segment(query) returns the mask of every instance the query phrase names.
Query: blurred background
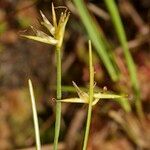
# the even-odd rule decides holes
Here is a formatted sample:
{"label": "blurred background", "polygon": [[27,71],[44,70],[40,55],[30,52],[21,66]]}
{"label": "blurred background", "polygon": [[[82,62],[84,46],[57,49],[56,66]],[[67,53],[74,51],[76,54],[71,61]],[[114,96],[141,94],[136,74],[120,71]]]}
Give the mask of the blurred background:
{"label": "blurred background", "polygon": [[[52,98],[56,98],[56,64],[54,47],[19,37],[22,34],[33,34],[30,25],[44,31],[39,22],[41,18],[39,11],[41,9],[48,19],[52,21],[51,14],[51,0],[0,0],[0,150],[7,150],[34,147],[35,143],[31,104],[29,95],[28,84],[28,78],[32,80],[35,92],[40,128],[41,140],[46,149],[50,149],[53,142],[55,117],[54,111],[55,109],[55,102]],[[110,100],[106,101],[102,101],[93,107],[93,111],[90,134],[88,145],[88,150],[120,150],[149,149],[150,133],[150,55],[150,38],[149,34],[150,16],[150,0],[117,0],[116,2],[123,22],[128,41],[129,48],[134,60],[137,70],[137,75],[140,86],[141,99],[145,118],[139,121],[134,106],[131,113],[125,113],[119,104]],[[89,38],[86,30],[83,24],[77,9],[71,0],[53,0],[54,6],[66,6],[71,13],[66,29],[62,54],[62,72],[63,98],[77,96],[72,87],[72,81],[75,81],[79,86],[88,88],[89,81],[88,60],[88,43]],[[115,56],[116,63],[121,73],[120,78],[116,83],[112,81],[104,65],[93,46],[93,60],[95,72],[95,77],[96,87],[102,89],[105,85],[109,91],[113,91],[117,93],[123,93],[128,95],[130,103],[132,104],[134,95],[122,49],[115,32],[108,12],[104,1],[86,0],[85,5],[90,12],[100,32],[104,34],[106,38],[112,47],[112,51]],[[62,111],[62,120],[60,140],[60,149],[81,149],[85,124],[87,107],[81,104],[63,104]],[[58,19],[60,12],[65,9],[59,7],[56,11]]]}

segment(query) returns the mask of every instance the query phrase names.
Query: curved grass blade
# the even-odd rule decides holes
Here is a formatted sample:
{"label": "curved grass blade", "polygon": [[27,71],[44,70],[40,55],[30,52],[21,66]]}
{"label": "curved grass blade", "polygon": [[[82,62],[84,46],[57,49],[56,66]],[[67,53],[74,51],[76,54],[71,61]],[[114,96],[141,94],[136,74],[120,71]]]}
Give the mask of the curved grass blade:
{"label": "curved grass blade", "polygon": [[98,54],[102,60],[110,76],[113,81],[117,81],[119,77],[118,74],[118,73],[113,65],[113,64],[110,59],[105,46],[106,40],[104,40],[104,38],[101,34],[94,19],[93,19],[85,5],[84,1],[82,0],[74,0],[74,4],[75,4],[80,16],[83,23],[93,44]]}
{"label": "curved grass blade", "polygon": [[141,102],[140,95],[139,85],[136,72],[136,68],[133,60],[129,50],[126,36],[121,19],[119,13],[118,9],[114,0],[104,0],[105,4],[106,4],[107,8],[110,13],[112,21],[116,30],[117,35],[120,42],[122,46],[126,60],[130,76],[132,87],[133,85],[134,92],[136,97],[135,104],[137,112],[137,113],[141,119],[142,116],[143,118],[143,113],[142,106]]}
{"label": "curved grass blade", "polygon": [[38,120],[36,108],[35,100],[33,88],[31,80],[29,79],[28,81],[30,94],[32,106],[33,117],[34,125],[35,132],[36,144],[36,148],[37,150],[41,150],[41,145],[40,138],[39,129]]}

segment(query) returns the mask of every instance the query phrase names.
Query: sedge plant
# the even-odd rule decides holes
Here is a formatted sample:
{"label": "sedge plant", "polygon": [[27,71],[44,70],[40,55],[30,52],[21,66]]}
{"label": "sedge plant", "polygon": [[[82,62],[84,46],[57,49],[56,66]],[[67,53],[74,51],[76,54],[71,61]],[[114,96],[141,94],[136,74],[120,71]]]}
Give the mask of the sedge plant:
{"label": "sedge plant", "polygon": [[49,31],[49,35],[41,31],[36,29],[33,26],[32,28],[35,33],[35,36],[26,35],[22,35],[22,36],[27,38],[33,40],[44,43],[48,44],[53,45],[55,46],[57,63],[57,86],[56,84],[57,90],[57,95],[56,112],[55,110],[56,116],[55,129],[54,146],[54,150],[57,150],[58,148],[58,144],[59,136],[61,121],[61,102],[58,101],[61,99],[61,61],[61,52],[65,30],[65,28],[69,18],[69,14],[70,14],[66,8],[64,12],[61,12],[59,20],[56,19],[56,15],[54,6],[52,3],[52,19],[53,24],[52,25],[49,21],[42,12],[43,11],[40,11],[43,21],[40,23]]}
{"label": "sedge plant", "polygon": [[[87,31],[87,32],[93,43],[97,52],[101,58],[110,76],[113,81],[117,81],[117,80],[119,77],[117,73],[118,71],[118,67],[116,71],[115,67],[116,68],[115,58],[114,60],[112,52],[110,49],[110,46],[108,41],[104,36],[99,29],[98,25],[97,27],[97,22],[94,20],[92,16],[88,10],[86,6],[86,3],[82,0],[74,0],[74,3],[76,7],[77,8],[82,21]],[[127,40],[123,26],[119,13],[118,9],[114,0],[104,0],[104,1],[109,12],[115,29],[116,29],[116,33],[123,49],[123,50],[127,64],[130,76],[131,84],[134,90],[135,98],[135,105],[138,116],[141,118],[143,117],[143,113],[142,106],[140,98],[140,93],[139,86],[137,78],[136,69],[135,65],[129,50]],[[130,112],[131,111],[131,107],[129,103],[124,98],[121,100],[116,100],[122,105],[123,103],[123,108],[126,104],[126,112]],[[110,55],[112,57],[107,57]],[[109,58],[112,58],[112,61],[110,61],[111,59]],[[126,103],[124,106],[124,102]],[[108,53],[107,51],[108,49]]]}
{"label": "sedge plant", "polygon": [[[58,142],[60,129],[61,117],[61,102],[65,102],[78,103],[88,104],[87,120],[86,124],[85,135],[83,145],[83,150],[85,150],[87,147],[89,133],[91,120],[92,112],[92,107],[96,105],[100,100],[105,99],[113,99],[120,103],[121,103],[119,99],[123,98],[125,96],[110,93],[96,92],[94,90],[94,71],[92,61],[92,49],[90,40],[89,42],[89,68],[90,80],[89,93],[87,93],[82,90],[77,86],[75,82],[73,82],[73,84],[76,90],[79,97],[69,98],[65,99],[61,99],[61,87],[61,52],[64,35],[65,29],[65,27],[69,18],[69,14],[66,9],[65,12],[61,13],[59,21],[57,21],[56,16],[55,9],[52,3],[52,14],[53,24],[51,24],[44,14],[40,11],[43,21],[40,23],[49,31],[50,35],[47,34],[43,32],[32,27],[33,31],[35,32],[35,36],[27,35],[22,35],[23,37],[40,42],[52,45],[54,45],[56,50],[57,66],[57,87],[56,85],[57,90],[56,111],[55,133],[54,142],[54,150],[58,150]],[[32,103],[33,113],[34,122],[36,139],[36,146],[38,150],[42,149],[41,148],[39,131],[35,101],[32,84],[30,80],[29,81],[29,86]]]}
{"label": "sedge plant", "polygon": [[91,41],[89,41],[89,74],[90,78],[89,93],[87,93],[82,90],[77,86],[75,82],[73,82],[73,85],[75,88],[79,97],[69,98],[64,99],[60,100],[61,102],[70,103],[79,103],[88,104],[88,108],[87,117],[85,133],[83,144],[83,150],[86,150],[87,148],[88,139],[89,135],[91,121],[92,111],[92,107],[97,104],[98,101],[102,99],[119,99],[125,97],[121,95],[112,94],[108,93],[96,92],[94,92],[94,70],[92,60],[92,52]]}

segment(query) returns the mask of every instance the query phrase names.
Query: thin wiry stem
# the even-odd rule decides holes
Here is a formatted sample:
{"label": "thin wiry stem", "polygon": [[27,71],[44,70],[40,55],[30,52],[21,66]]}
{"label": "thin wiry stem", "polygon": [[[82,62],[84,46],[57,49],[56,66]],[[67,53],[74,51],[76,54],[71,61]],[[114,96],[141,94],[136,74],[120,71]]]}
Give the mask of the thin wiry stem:
{"label": "thin wiry stem", "polygon": [[91,121],[92,109],[93,95],[94,80],[94,73],[92,61],[92,52],[91,43],[89,40],[89,64],[90,78],[89,94],[89,99],[88,112],[86,126],[84,141],[83,146],[83,150],[86,150],[88,141],[90,126]]}
{"label": "thin wiry stem", "polygon": [[54,145],[54,150],[57,150],[58,148],[58,143],[60,130],[61,120],[61,102],[58,101],[61,100],[61,52],[60,48],[57,47],[56,49],[57,65],[57,93],[56,108],[56,115],[55,130]]}
{"label": "thin wiry stem", "polygon": [[33,117],[34,125],[35,132],[36,144],[36,148],[37,150],[41,150],[41,144],[40,140],[39,127],[37,113],[36,108],[35,99],[32,83],[30,79],[28,81],[30,94],[32,106]]}

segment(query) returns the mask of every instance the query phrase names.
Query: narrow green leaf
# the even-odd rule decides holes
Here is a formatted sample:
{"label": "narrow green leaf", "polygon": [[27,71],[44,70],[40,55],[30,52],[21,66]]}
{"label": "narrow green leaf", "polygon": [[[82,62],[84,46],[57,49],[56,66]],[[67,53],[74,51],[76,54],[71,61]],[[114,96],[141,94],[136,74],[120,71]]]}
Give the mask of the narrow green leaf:
{"label": "narrow green leaf", "polygon": [[131,82],[132,85],[134,90],[136,99],[135,104],[137,112],[139,116],[139,117],[143,117],[143,113],[141,101],[140,96],[140,92],[139,85],[136,72],[136,68],[133,60],[129,50],[126,36],[121,19],[121,17],[120,17],[118,9],[114,0],[104,0],[105,3],[109,12],[110,12],[111,18],[113,23],[119,40],[122,46],[123,50],[126,60],[130,76]]}
{"label": "narrow green leaf", "polygon": [[28,81],[30,94],[32,106],[33,117],[34,125],[35,132],[36,144],[36,148],[37,150],[41,150],[41,144],[40,140],[39,127],[37,114],[35,100],[33,88],[31,80],[29,79]]}
{"label": "narrow green leaf", "polygon": [[[83,0],[74,0],[74,5],[75,3],[78,12],[85,27],[92,42],[97,52],[104,64],[110,76],[113,81],[117,81],[118,77],[118,74],[109,57],[109,54],[107,52],[104,41],[104,38],[101,36],[100,31],[97,26],[97,24],[96,22],[92,17],[87,9],[86,5]],[[106,43],[106,40],[105,41]]]}

